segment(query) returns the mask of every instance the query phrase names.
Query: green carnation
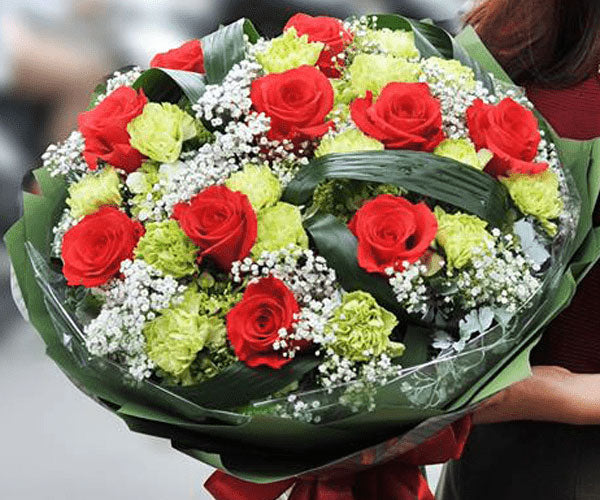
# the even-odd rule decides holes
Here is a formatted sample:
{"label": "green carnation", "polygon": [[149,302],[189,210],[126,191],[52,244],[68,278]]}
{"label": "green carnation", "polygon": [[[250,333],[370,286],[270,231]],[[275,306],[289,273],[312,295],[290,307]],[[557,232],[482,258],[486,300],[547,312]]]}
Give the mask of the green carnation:
{"label": "green carnation", "polygon": [[363,38],[362,36],[359,43],[364,41],[368,44],[375,44],[379,49],[388,54],[397,57],[407,59],[418,59],[420,54],[415,44],[415,38],[413,32],[397,30],[392,30],[385,28],[378,30],[369,30]]}
{"label": "green carnation", "polygon": [[156,201],[162,197],[163,193],[159,190],[153,189],[159,182],[161,178],[158,165],[151,161],[147,161],[137,170],[129,174],[126,180],[126,184],[133,196],[129,201],[132,215],[141,220],[145,220],[149,218],[153,210]]}
{"label": "green carnation", "polygon": [[336,354],[353,361],[368,361],[373,357],[386,353],[394,357],[402,355],[405,348],[403,344],[392,342],[389,337],[398,323],[395,315],[380,307],[371,294],[361,291],[345,294],[340,305],[336,310],[326,326],[326,333],[335,335],[335,340],[331,346]]}
{"label": "green carnation", "polygon": [[144,235],[139,241],[135,251],[135,257],[143,260],[150,265],[167,274],[177,278],[181,278],[193,274],[196,270],[196,258],[198,249],[182,230],[174,219],[162,222],[150,223],[146,225],[146,231]]}
{"label": "green carnation", "polygon": [[168,374],[177,377],[183,374],[197,357],[198,353],[213,342],[220,342],[226,335],[225,322],[221,319],[200,314],[201,297],[194,288],[189,288],[184,295],[184,300],[180,304],[161,311],[160,316],[144,325],[143,332],[146,339],[146,350],[149,357],[161,369]]}
{"label": "green carnation", "polygon": [[259,212],[257,216],[257,239],[251,254],[258,258],[265,251],[271,252],[286,248],[291,245],[301,248],[308,248],[308,237],[302,225],[302,219],[300,211],[298,207],[282,202],[280,202],[275,205],[264,209]]}
{"label": "green carnation", "polygon": [[329,213],[335,216],[342,222],[347,223],[361,206],[368,200],[373,199],[382,194],[390,194],[396,196],[403,194],[402,188],[389,184],[374,183],[343,179],[331,179],[320,184],[315,190],[313,197],[313,201],[314,209],[324,213]]}
{"label": "green carnation", "polygon": [[196,125],[193,117],[172,103],[148,103],[144,108],[142,114],[135,118],[128,124],[127,129],[130,136],[130,145],[150,158],[162,163],[172,163],[177,161],[181,153],[184,142],[195,137],[197,133]]}
{"label": "green carnation", "polygon": [[319,42],[314,43],[308,42],[308,35],[298,36],[296,29],[292,27],[281,36],[272,40],[269,44],[269,48],[262,52],[256,53],[256,58],[259,63],[267,73],[281,73],[305,65],[314,66],[317,62],[324,47],[324,44]]}
{"label": "green carnation", "polygon": [[445,212],[439,205],[434,211],[438,224],[438,230],[436,238],[438,243],[444,250],[449,269],[453,268],[460,269],[467,265],[476,254],[488,251],[488,245],[492,243],[494,239],[486,230],[487,223],[475,216],[469,215],[463,213],[449,214]]}
{"label": "green carnation", "polygon": [[212,290],[209,292],[202,290],[198,291],[199,302],[200,300],[199,314],[224,319],[229,311],[242,299],[242,293],[234,293],[228,288],[225,290],[218,291]]}
{"label": "green carnation", "polygon": [[554,236],[557,232],[557,228],[556,224],[549,221],[559,217],[564,209],[564,204],[559,192],[559,183],[557,175],[549,169],[539,174],[530,175],[528,174],[512,174],[507,178],[500,178],[501,182],[507,187],[512,198],[517,206],[524,214],[531,215],[538,219],[546,231],[550,236]]}
{"label": "green carnation", "polygon": [[380,142],[366,135],[359,130],[355,129],[351,129],[333,136],[328,136],[324,137],[315,153],[315,157],[318,157],[334,153],[347,153],[365,151],[375,151],[384,149],[384,145]]}
{"label": "green carnation", "polygon": [[334,81],[334,90],[336,90],[336,103],[348,103],[358,97],[364,97],[367,91],[372,91],[376,96],[388,84],[392,82],[400,82],[411,83],[418,82],[421,71],[420,65],[388,55],[380,54],[358,54],[347,70],[345,80]]}
{"label": "green carnation", "polygon": [[448,60],[435,57],[431,57],[423,62],[423,69],[434,76],[430,79],[433,83],[442,82],[447,85],[456,87],[468,91],[474,90],[476,86],[476,82],[475,75],[472,69],[462,64],[458,60],[452,59]]}
{"label": "green carnation", "polygon": [[255,211],[274,205],[280,199],[282,192],[282,187],[277,177],[275,177],[267,166],[261,165],[248,164],[244,167],[243,171],[232,174],[225,184],[230,190],[240,192],[246,195]]}
{"label": "green carnation", "polygon": [[493,157],[493,153],[486,149],[481,149],[478,153],[472,142],[468,139],[446,139],[436,147],[433,154],[452,159],[470,166],[479,170],[483,170],[487,164]]}
{"label": "green carnation", "polygon": [[107,205],[114,205],[118,206],[122,203],[122,198],[120,190],[120,180],[118,175],[114,169],[109,167],[102,170],[101,172],[88,174],[79,181],[71,185],[68,190],[69,196],[66,201],[74,218],[79,218],[95,212],[101,207]]}

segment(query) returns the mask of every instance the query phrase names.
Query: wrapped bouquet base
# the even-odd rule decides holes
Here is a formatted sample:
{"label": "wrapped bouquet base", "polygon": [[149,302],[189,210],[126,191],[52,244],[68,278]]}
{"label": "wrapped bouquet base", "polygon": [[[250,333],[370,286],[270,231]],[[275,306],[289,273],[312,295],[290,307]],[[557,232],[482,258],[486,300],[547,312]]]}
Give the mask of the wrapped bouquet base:
{"label": "wrapped bouquet base", "polygon": [[216,498],[272,499],[291,488],[292,499],[432,498],[418,467],[458,457],[469,433],[469,413],[483,400],[530,374],[528,355],[544,327],[570,302],[577,284],[600,255],[600,240],[590,218],[599,190],[599,142],[563,141],[536,114],[523,92],[512,84],[469,29],[456,40],[433,25],[391,15],[371,16],[345,21],[296,15],[275,40],[262,40],[246,19],[155,58],[146,72],[135,67],[116,73],[95,91],[89,110],[79,117],[79,130],[44,154],[44,167],[35,172],[41,194],[24,193],[24,216],[4,237],[30,320],[46,342],[47,352],[74,384],[138,432],[169,439],[176,449],[220,470],[206,485]]}
{"label": "wrapped bouquet base", "polygon": [[[219,471],[213,474],[205,484],[206,489],[218,500],[238,499],[243,500],[275,500],[288,491],[290,500],[369,500],[377,498],[384,498],[392,500],[433,500],[434,497],[420,468],[425,465],[441,463],[460,458],[471,428],[471,419],[467,416],[448,426],[435,435],[411,450],[398,456],[401,440],[397,438],[387,442],[377,449],[371,449],[360,454],[357,459],[364,470],[350,473],[337,469],[329,474],[308,475],[274,483],[258,484],[241,480]],[[396,457],[385,461],[385,455]],[[382,461],[381,465],[371,465]]]}

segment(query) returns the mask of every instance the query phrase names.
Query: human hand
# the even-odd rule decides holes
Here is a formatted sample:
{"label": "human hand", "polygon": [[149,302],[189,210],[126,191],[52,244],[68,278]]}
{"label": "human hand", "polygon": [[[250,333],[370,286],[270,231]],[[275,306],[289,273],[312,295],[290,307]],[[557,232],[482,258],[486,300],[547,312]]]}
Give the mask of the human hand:
{"label": "human hand", "polygon": [[544,366],[533,368],[533,376],[517,383],[496,395],[486,402],[474,413],[473,420],[474,424],[482,424],[521,420],[548,421],[579,425],[587,425],[600,424],[600,375],[577,375],[561,367]]}

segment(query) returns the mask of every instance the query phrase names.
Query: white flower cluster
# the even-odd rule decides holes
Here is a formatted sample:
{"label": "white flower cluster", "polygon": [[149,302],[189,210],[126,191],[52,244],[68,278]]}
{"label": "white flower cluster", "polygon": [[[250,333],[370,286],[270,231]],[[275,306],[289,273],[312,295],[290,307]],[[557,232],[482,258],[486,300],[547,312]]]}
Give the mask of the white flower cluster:
{"label": "white flower cluster", "polygon": [[197,118],[215,127],[214,140],[201,146],[198,150],[186,152],[181,155],[181,161],[172,165],[167,165],[168,175],[161,176],[160,182],[154,188],[162,195],[155,200],[150,194],[149,204],[153,206],[146,217],[156,220],[163,220],[171,215],[174,207],[177,203],[189,201],[195,194],[210,186],[223,184],[231,174],[237,171],[247,163],[256,160],[260,151],[257,138],[264,135],[270,129],[270,120],[263,115],[251,112],[250,87],[252,80],[256,78],[258,69],[256,64],[249,61],[243,61],[230,71],[222,84],[207,86],[206,92],[193,107]]}
{"label": "white flower cluster", "polygon": [[349,20],[345,20],[343,24],[344,28],[345,29],[350,32],[356,37],[361,37],[366,35],[369,28],[374,24],[377,19],[377,16],[370,16],[370,17],[363,15],[363,16],[351,18]]}
{"label": "white flower cluster", "polygon": [[[270,118],[252,111],[251,90],[252,81],[262,75],[262,67],[250,56],[249,58],[234,66],[221,85],[209,85],[203,95],[193,107],[196,112],[196,117],[210,124],[217,129],[215,133],[215,141],[226,154],[225,159],[241,164],[257,160],[269,164],[272,171],[285,186],[292,180],[302,164],[307,164],[317,144],[310,141],[304,142],[298,147],[288,140],[281,142],[269,140],[266,135],[270,128]],[[224,132],[219,131],[218,127],[224,127]]]}
{"label": "white flower cluster", "polygon": [[72,181],[76,181],[82,178],[87,171],[88,167],[83,156],[85,145],[85,141],[83,135],[78,131],[73,131],[64,142],[50,145],[42,156],[43,163],[43,167],[49,171],[52,176],[63,175],[68,177]]}
{"label": "white flower cluster", "polygon": [[[535,162],[548,163],[549,169],[557,176],[559,183],[559,187],[560,197],[564,200],[571,200],[573,197],[569,183],[566,178],[566,171],[562,166],[556,146],[553,142],[546,139],[546,131],[540,130],[542,138],[538,147],[538,155]],[[559,227],[566,228],[570,227],[574,228],[577,224],[577,211],[570,209],[564,209],[559,217]]]}
{"label": "white flower cluster", "polygon": [[[542,138],[538,146],[538,154],[536,160],[538,162],[544,162],[548,163],[551,170],[558,175],[560,180],[564,178],[564,170],[561,165],[561,163],[556,146],[553,142],[546,140],[546,132],[542,129],[540,132]],[[566,187],[566,183],[562,181],[560,183],[561,187]]]}
{"label": "white flower cluster", "polygon": [[447,306],[451,312],[455,307],[459,307],[463,310],[475,309],[484,306],[501,309],[511,314],[515,313],[530,300],[541,287],[541,280],[532,274],[540,271],[540,266],[527,259],[511,234],[501,235],[499,229],[494,229],[493,234],[498,240],[494,243],[490,243],[489,249],[474,249],[474,253],[479,254],[472,259],[471,265],[460,271],[448,271],[446,275],[448,279],[447,288],[458,287],[457,293],[448,296],[444,299]]}
{"label": "white flower cluster", "polygon": [[265,252],[255,261],[249,258],[233,263],[231,272],[235,283],[241,283],[248,277],[250,283],[263,277],[272,276],[284,282],[294,295],[301,309],[296,319],[292,333],[282,329],[280,333],[281,340],[274,345],[275,350],[282,350],[284,356],[294,357],[297,347],[293,346],[299,341],[309,341],[315,344],[324,344],[332,342],[325,333],[325,325],[332,316],[334,311],[341,303],[341,291],[336,281],[335,271],[327,266],[326,260],[322,256],[317,256],[310,250],[302,250],[291,247],[275,252]]}
{"label": "white flower cluster", "polygon": [[261,150],[258,156],[261,161],[269,164],[271,170],[285,188],[294,178],[299,171],[301,167],[308,164],[313,155],[314,151],[318,145],[318,141],[303,141],[298,146],[288,139],[284,139],[282,142],[276,141],[271,141],[266,137],[261,137],[260,142]]}
{"label": "white flower cluster", "polygon": [[444,132],[449,139],[470,139],[470,136],[466,120],[466,113],[468,108],[473,104],[476,99],[480,99],[486,103],[491,104],[494,99],[480,81],[477,81],[474,90],[468,90],[463,87],[459,87],[452,85],[448,85],[440,74],[436,66],[432,66],[423,65],[424,72],[419,81],[428,83],[432,94],[435,97],[440,101],[443,120],[443,128]]}
{"label": "white flower cluster", "polygon": [[321,417],[317,414],[321,408],[321,402],[318,400],[308,402],[298,398],[295,394],[288,396],[286,403],[278,405],[275,409],[276,413],[282,418],[292,419],[307,423],[314,423],[316,424],[321,422]]}
{"label": "white flower cluster", "polygon": [[361,366],[358,378],[356,382],[348,386],[339,400],[341,404],[350,408],[352,412],[356,413],[362,411],[373,411],[376,405],[375,400],[375,396],[378,388],[387,384],[402,374],[403,366],[393,364],[391,358],[384,354],[369,361]]}
{"label": "white flower cluster", "polygon": [[66,208],[60,218],[58,223],[53,228],[53,239],[51,249],[51,255],[56,258],[61,258],[63,239],[66,233],[79,222],[80,219],[74,218],[71,214],[70,208]]}
{"label": "white flower cluster", "polygon": [[264,116],[254,114],[247,117],[246,122],[233,122],[227,125],[224,134],[216,131],[214,141],[203,145],[199,150],[183,154],[179,163],[174,168],[170,169],[169,175],[161,177],[160,183],[154,188],[163,194],[159,199],[155,200],[155,206],[153,210],[153,218],[158,220],[171,216],[174,207],[177,203],[189,201],[195,194],[210,186],[223,184],[231,174],[239,170],[244,165],[251,161],[252,155],[257,153],[256,147],[252,145],[257,135],[261,134],[270,127]]}
{"label": "white flower cluster", "polygon": [[[346,396],[355,395],[359,387],[358,393],[364,391],[366,387],[374,388],[387,384],[390,378],[396,377],[402,370],[402,366],[393,364],[390,357],[384,353],[378,356],[371,355],[371,359],[365,363],[354,362],[335,353],[330,347],[326,353],[325,361],[319,367],[319,384],[330,393],[342,387]],[[355,381],[357,384],[347,385]]]}
{"label": "white flower cluster", "polygon": [[390,276],[389,281],[396,296],[396,300],[404,307],[409,314],[426,314],[430,298],[426,284],[423,276],[427,271],[427,267],[418,262],[411,264],[405,261],[403,271],[395,271],[393,267],[385,270],[386,274]]}
{"label": "white flower cluster", "polygon": [[277,405],[276,410],[278,415],[283,418],[290,418],[309,423],[320,423],[324,411],[341,404],[354,414],[363,411],[374,411],[376,404],[375,397],[378,388],[384,386],[402,374],[403,367],[393,364],[391,358],[385,354],[373,358],[366,363],[358,364],[341,357],[332,351],[328,353],[326,361],[319,366],[319,380],[324,389],[311,391],[304,394],[293,394],[288,396],[284,402]]}
{"label": "white flower cluster", "polygon": [[209,123],[215,128],[221,127],[229,120],[239,121],[249,114],[252,106],[250,95],[252,82],[261,75],[262,69],[259,64],[251,60],[244,60],[231,69],[221,84],[207,86],[204,94],[192,108],[196,113],[196,117]]}
{"label": "white flower cluster", "polygon": [[120,87],[124,86],[131,87],[140,76],[142,75],[143,71],[140,67],[136,66],[124,72],[116,71],[106,82],[106,90],[103,94],[99,94],[96,99],[96,105],[101,102],[113,92]]}
{"label": "white flower cluster", "polygon": [[142,331],[145,323],[154,319],[157,312],[180,300],[186,288],[169,276],[164,276],[161,272],[147,264],[142,260],[126,260],[120,265],[124,279],[114,279],[106,285],[93,291],[105,300],[100,315],[85,327],[86,347],[92,355],[106,356],[126,366],[133,377],[138,381],[150,376],[154,365],[147,355],[145,338]]}

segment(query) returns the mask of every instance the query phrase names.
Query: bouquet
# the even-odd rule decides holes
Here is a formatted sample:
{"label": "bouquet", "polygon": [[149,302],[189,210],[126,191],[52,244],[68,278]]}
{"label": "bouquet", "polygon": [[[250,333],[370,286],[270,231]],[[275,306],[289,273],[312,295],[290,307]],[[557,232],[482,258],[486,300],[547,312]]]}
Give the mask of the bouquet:
{"label": "bouquet", "polygon": [[153,58],[147,71],[135,66],[116,72],[95,90],[88,110],[79,115],[78,128],[66,141],[49,147],[36,174],[43,195],[24,194],[24,216],[5,237],[29,318],[45,339],[49,355],[83,391],[125,420],[132,430],[169,438],[175,447],[240,479],[217,473],[207,485],[216,498],[274,498],[295,484],[295,498],[321,498],[331,486],[363,499],[389,476],[404,496],[425,490],[417,466],[457,456],[468,434],[469,420],[459,420],[480,401],[527,374],[527,354],[541,329],[567,304],[576,283],[600,254],[589,214],[597,194],[586,187],[587,174],[596,168],[597,144],[563,141],[538,117],[523,92],[507,79],[470,30],[461,35],[462,46],[437,27],[391,14],[343,20],[297,14],[290,19],[281,37],[262,39],[245,19]]}

